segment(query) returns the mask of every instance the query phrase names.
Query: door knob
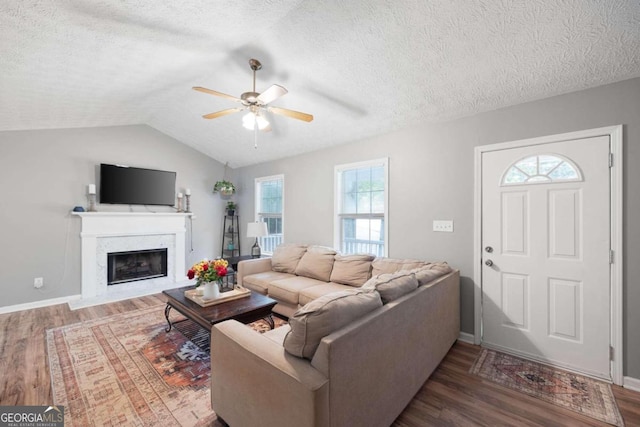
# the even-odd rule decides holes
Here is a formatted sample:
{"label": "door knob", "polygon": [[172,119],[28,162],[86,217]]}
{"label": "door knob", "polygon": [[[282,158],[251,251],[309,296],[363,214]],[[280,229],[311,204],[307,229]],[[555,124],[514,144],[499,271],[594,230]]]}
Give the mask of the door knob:
{"label": "door knob", "polygon": [[491,253],[493,252],[493,248],[491,246],[487,246],[485,249],[485,250],[487,253]]}
{"label": "door knob", "polygon": [[485,265],[489,266],[489,267],[493,265],[493,261],[489,259],[485,261]]}

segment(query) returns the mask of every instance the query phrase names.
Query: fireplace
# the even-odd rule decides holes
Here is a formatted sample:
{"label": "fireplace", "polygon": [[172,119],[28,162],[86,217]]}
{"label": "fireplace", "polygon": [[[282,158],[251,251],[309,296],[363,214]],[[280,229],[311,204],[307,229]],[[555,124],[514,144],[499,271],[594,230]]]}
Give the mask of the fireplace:
{"label": "fireplace", "polygon": [[[74,309],[145,295],[154,294],[166,289],[189,285],[186,275],[185,260],[186,256],[185,241],[185,219],[192,214],[169,212],[72,212],[71,215],[81,218],[81,298],[70,302],[70,307]],[[109,267],[108,262],[108,254],[129,251],[142,251],[159,248],[167,249],[167,270],[164,276],[118,284],[117,286],[108,286]]]}
{"label": "fireplace", "polygon": [[112,285],[167,276],[167,248],[160,248],[154,249],[131,251],[107,253],[107,284]]}

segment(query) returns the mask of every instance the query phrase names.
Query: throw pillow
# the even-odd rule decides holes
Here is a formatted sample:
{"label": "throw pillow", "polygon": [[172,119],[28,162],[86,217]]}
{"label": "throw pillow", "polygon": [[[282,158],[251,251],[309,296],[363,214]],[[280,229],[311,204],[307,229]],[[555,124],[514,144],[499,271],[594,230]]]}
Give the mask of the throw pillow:
{"label": "throw pillow", "polygon": [[322,338],[343,327],[353,321],[382,306],[379,292],[354,289],[327,294],[312,301],[297,311],[288,321],[291,328],[284,341],[284,350],[295,356],[311,360]]}
{"label": "throw pillow", "polygon": [[419,260],[407,259],[397,259],[380,257],[375,259],[372,263],[372,276],[377,276],[381,274],[392,273],[402,270],[409,270],[421,267],[425,265],[425,262]]}
{"label": "throw pillow", "polygon": [[419,268],[414,269],[409,271],[415,274],[419,286],[424,285],[432,281],[437,278],[442,276],[452,271],[451,267],[445,262],[439,263],[431,263]]}
{"label": "throw pillow", "polygon": [[371,276],[371,263],[375,257],[372,255],[363,255],[355,254],[353,255],[336,255],[330,279],[331,282],[354,286],[362,286]]}
{"label": "throw pillow", "polygon": [[418,282],[414,273],[409,271],[400,271],[398,272],[379,275],[373,277],[362,286],[363,289],[376,289],[380,294],[383,304],[390,302],[417,289],[418,285]]}
{"label": "throw pillow", "polygon": [[290,244],[282,244],[275,248],[271,261],[272,261],[272,271],[294,274],[297,266],[301,258],[306,251],[306,245]]}
{"label": "throw pillow", "polygon": [[312,278],[326,282],[328,282],[330,278],[334,262],[336,251],[330,248],[319,246],[309,246],[299,262],[295,270],[296,275]]}

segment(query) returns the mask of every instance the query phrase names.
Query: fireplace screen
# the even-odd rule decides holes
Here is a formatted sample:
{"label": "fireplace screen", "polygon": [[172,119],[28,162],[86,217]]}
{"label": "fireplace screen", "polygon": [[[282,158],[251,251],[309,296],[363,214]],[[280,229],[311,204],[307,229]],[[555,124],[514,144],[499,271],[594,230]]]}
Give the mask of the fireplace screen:
{"label": "fireplace screen", "polygon": [[167,248],[162,249],[157,249],[134,251],[111,253],[108,254],[108,285],[118,284],[128,282],[167,276]]}

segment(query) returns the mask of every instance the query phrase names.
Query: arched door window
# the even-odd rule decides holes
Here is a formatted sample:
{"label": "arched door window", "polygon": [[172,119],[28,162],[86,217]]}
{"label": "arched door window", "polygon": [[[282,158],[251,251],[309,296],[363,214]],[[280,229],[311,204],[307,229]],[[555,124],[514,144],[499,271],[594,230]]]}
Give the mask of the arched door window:
{"label": "arched door window", "polygon": [[569,159],[559,155],[551,154],[541,154],[527,157],[519,160],[510,166],[502,176],[501,186],[515,185],[548,183],[554,183],[576,181],[582,181],[582,176],[578,167]]}

